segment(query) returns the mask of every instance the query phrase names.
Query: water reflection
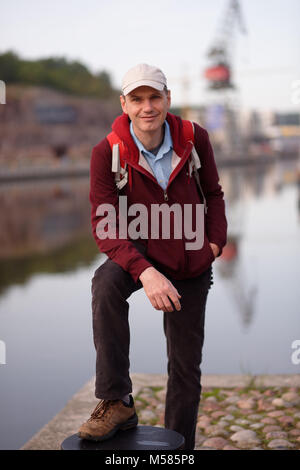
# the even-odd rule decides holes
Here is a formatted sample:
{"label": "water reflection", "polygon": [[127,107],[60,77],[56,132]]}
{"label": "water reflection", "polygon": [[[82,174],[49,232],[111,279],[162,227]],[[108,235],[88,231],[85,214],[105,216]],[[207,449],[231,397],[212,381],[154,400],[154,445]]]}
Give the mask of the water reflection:
{"label": "water reflection", "polygon": [[90,266],[98,255],[98,250],[91,235],[87,235],[68,243],[62,247],[50,250],[46,253],[42,254],[32,254],[28,256],[24,256],[19,258],[7,259],[1,260],[0,277],[0,296],[4,293],[7,288],[14,285],[24,285],[33,275],[49,273],[50,274],[72,272],[81,267],[86,267]]}
{"label": "water reflection", "polygon": [[36,253],[45,253],[52,249],[63,246],[71,240],[88,233],[90,220],[90,210],[88,196],[88,190],[89,184],[87,178],[83,178],[56,182],[48,181],[4,184],[0,184],[0,222],[1,226],[0,239],[0,258],[21,256]]}
{"label": "water reflection", "polygon": [[78,180],[69,180],[57,182],[44,182],[0,185],[0,227],[0,258],[1,262],[0,275],[0,296],[8,286],[16,284],[25,284],[33,274],[71,272],[80,267],[90,265],[98,254],[98,250],[91,233],[90,226],[90,206],[88,198],[89,183],[88,178]]}
{"label": "water reflection", "polygon": [[[241,247],[247,234],[247,223],[249,226],[249,210],[254,201],[263,204],[265,200],[270,199],[276,204],[276,199],[280,200],[280,193],[288,186],[297,187],[298,195],[295,209],[298,211],[298,217],[300,221],[300,169],[298,161],[291,161],[277,160],[274,164],[264,165],[255,165],[245,168],[221,169],[220,176],[226,199],[226,212],[228,223],[228,241],[220,260],[216,265],[223,283],[226,279],[227,291],[234,301],[235,307],[239,314],[242,323],[245,328],[251,326],[256,309],[256,301],[259,290],[258,277],[254,276],[252,283],[248,286],[245,265],[240,256]],[[266,223],[264,229],[271,242],[273,236],[271,223]],[[255,228],[258,236],[263,229],[258,219]],[[278,212],[278,225],[280,225],[281,213]],[[270,215],[266,210],[265,221]],[[288,208],[282,207],[283,212]],[[252,212],[251,218],[256,217]],[[259,267],[253,265],[254,269]]]}

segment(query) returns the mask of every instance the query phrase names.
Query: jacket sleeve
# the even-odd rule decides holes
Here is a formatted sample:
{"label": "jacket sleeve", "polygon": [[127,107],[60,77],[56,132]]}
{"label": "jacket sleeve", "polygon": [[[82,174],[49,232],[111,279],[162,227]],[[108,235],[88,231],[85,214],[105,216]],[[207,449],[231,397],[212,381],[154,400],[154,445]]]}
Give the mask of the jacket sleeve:
{"label": "jacket sleeve", "polygon": [[209,241],[219,246],[220,250],[218,256],[220,256],[227,240],[227,221],[225,213],[225,207],[224,194],[221,186],[219,183],[219,178],[214,156],[208,133],[205,129],[194,123],[195,133],[195,147],[201,162],[201,168],[198,170],[201,184],[207,202],[206,231]]}
{"label": "jacket sleeve", "polygon": [[[123,238],[119,239],[119,213],[118,194],[114,179],[114,175],[111,170],[111,149],[107,139],[103,139],[98,145],[93,148],[90,164],[90,194],[92,231],[98,247],[100,251],[104,253],[112,260],[121,266],[125,271],[129,272],[135,282],[137,282],[141,273],[148,267],[153,266],[145,258],[135,247],[133,243],[127,238]],[[111,238],[100,239],[97,234],[97,225],[102,219],[107,218],[107,213],[101,216],[96,214],[98,206],[102,204],[109,204],[114,207],[116,215],[116,220],[115,229],[116,237]]]}

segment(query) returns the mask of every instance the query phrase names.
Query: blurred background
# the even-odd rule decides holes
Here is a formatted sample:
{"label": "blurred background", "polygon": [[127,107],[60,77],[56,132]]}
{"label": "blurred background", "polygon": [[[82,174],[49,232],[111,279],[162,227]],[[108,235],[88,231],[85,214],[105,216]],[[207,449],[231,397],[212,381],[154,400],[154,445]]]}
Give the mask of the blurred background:
{"label": "blurred background", "polygon": [[[122,75],[133,65],[144,62],[160,66],[167,76],[172,98],[172,112],[197,122],[208,130],[224,192],[228,225],[228,242],[221,257],[213,263],[214,283],[208,296],[202,370],[203,374],[291,374],[300,372],[300,365],[292,362],[293,341],[300,338],[299,279],[300,227],[300,4],[298,0],[226,0],[196,1],[156,0],[143,4],[137,0],[38,1],[34,0],[12,0],[1,5],[0,63],[0,449],[17,449],[55,415],[75,392],[95,374],[95,354],[92,336],[90,281],[95,270],[106,258],[98,249],[91,233],[89,193],[89,162],[92,148],[109,132],[112,120],[120,113],[119,98]],[[153,309],[142,290],[130,296],[131,351],[131,372],[166,373],[166,348],[162,324],[162,313]]]}

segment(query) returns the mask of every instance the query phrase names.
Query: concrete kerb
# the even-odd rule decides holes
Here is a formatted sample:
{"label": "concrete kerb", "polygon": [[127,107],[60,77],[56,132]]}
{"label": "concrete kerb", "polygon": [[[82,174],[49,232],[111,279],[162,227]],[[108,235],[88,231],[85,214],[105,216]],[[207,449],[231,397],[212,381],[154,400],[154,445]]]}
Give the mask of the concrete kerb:
{"label": "concrete kerb", "polygon": [[[64,408],[26,443],[22,446],[20,450],[59,450],[62,441],[70,435],[76,433],[79,427],[90,415],[99,400],[95,398],[94,393],[95,378],[94,377],[86,384],[69,400]],[[230,388],[235,387],[246,387],[250,385],[253,387],[300,387],[300,375],[260,375],[256,376],[246,375],[202,375],[202,387]],[[159,387],[166,387],[167,381],[167,374],[146,374],[132,373],[131,376],[133,387],[133,396],[137,396],[142,388],[154,386]]]}

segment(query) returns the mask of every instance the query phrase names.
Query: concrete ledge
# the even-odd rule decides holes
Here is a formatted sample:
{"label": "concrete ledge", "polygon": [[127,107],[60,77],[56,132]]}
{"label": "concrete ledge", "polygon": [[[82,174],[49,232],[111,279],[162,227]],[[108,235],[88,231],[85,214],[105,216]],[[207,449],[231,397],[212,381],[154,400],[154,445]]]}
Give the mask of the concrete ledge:
{"label": "concrete ledge", "polygon": [[[93,378],[71,398],[63,409],[25,444],[20,450],[59,450],[62,441],[70,435],[76,433],[79,427],[90,415],[99,400],[94,397],[94,390],[95,378]],[[235,387],[245,387],[251,383],[251,387],[300,387],[300,375],[281,375],[260,375],[256,376],[240,375],[202,375],[202,387],[230,388]],[[143,387],[152,386],[157,386],[166,387],[167,381],[167,375],[155,374],[146,374],[132,373],[131,377],[133,385],[133,395],[136,396]]]}

